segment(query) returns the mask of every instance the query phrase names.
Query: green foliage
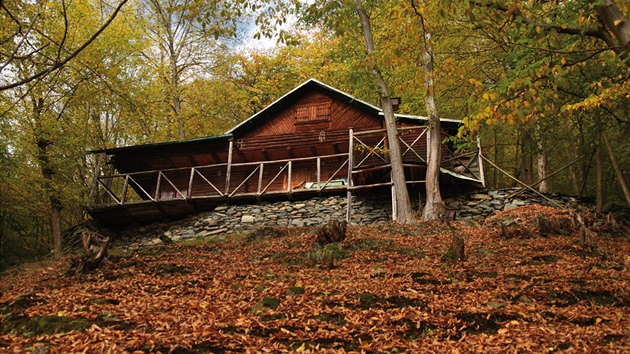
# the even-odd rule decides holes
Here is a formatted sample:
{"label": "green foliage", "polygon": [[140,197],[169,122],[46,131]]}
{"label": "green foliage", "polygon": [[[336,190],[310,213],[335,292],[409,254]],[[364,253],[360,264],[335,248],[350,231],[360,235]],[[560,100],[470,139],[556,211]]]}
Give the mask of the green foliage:
{"label": "green foliage", "polygon": [[341,247],[340,243],[333,243],[325,245],[324,247],[318,247],[314,250],[306,253],[305,260],[305,264],[310,267],[317,267],[331,269],[335,267],[335,263],[346,258],[350,257],[351,253],[347,250]]}

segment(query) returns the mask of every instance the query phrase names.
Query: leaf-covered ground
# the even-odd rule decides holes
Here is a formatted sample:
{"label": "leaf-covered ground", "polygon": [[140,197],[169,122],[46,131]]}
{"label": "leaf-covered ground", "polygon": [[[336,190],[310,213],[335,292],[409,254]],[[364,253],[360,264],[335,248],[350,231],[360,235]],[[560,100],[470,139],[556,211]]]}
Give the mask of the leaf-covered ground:
{"label": "leaf-covered ground", "polygon": [[[263,352],[452,352],[630,352],[630,240],[627,235],[595,236],[596,247],[580,247],[576,233],[560,232],[552,235],[502,238],[487,225],[451,224],[392,225],[349,228],[346,241],[320,249],[314,243],[315,236],[307,229],[262,233],[260,237],[236,238],[218,243],[145,248],[132,254],[113,256],[94,273],[76,277],[65,277],[63,264],[4,276],[1,287],[0,352],[24,352],[39,346],[48,347],[51,353],[85,352],[178,353]],[[455,264],[446,255],[454,231],[465,238],[466,260]],[[552,216],[556,209],[533,208],[534,212]],[[519,210],[511,211],[511,217],[518,217]]]}

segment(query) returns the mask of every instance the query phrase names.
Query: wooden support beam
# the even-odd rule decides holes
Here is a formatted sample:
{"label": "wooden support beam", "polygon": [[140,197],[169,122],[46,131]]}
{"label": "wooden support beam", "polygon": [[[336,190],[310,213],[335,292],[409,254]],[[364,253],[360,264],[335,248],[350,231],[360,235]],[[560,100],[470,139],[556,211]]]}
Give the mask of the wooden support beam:
{"label": "wooden support beam", "polygon": [[316,161],[317,169],[317,184],[318,190],[321,182],[321,159],[319,156]]}
{"label": "wooden support beam", "polygon": [[193,184],[194,178],[196,171],[197,170],[193,167],[190,171],[189,184],[188,183],[187,195],[186,199],[189,200],[191,199],[192,195]]}
{"label": "wooden support beam", "polygon": [[354,133],[352,127],[349,130],[349,138],[348,161],[348,169],[347,186],[348,184],[347,191],[347,207],[346,220],[348,224],[350,224],[352,215],[352,189],[353,185],[352,178],[352,172],[354,163],[353,154],[353,149]]}
{"label": "wooden support beam", "polygon": [[478,135],[477,137],[477,149],[479,149],[479,154],[477,154],[477,158],[480,160],[477,162],[477,166],[479,166],[479,176],[481,179],[481,184],[485,189],[486,185],[486,174],[483,168],[483,161],[481,149],[481,138],[480,140]]}
{"label": "wooden support beam", "polygon": [[[579,161],[584,157],[587,155],[585,154],[579,157],[571,162],[565,165],[559,169],[548,175],[543,179],[542,179],[531,185],[531,187],[533,187],[550,178],[569,167]],[[509,195],[508,194],[508,198],[512,198],[522,193],[525,189],[521,189],[521,190],[515,192]]]}
{"label": "wooden support beam", "polygon": [[228,158],[226,170],[226,177],[225,190],[224,195],[228,195],[230,186],[231,171],[232,167],[233,151],[234,143],[233,139],[230,139],[229,142]]}
{"label": "wooden support beam", "polygon": [[563,207],[552,200],[523,182],[514,177],[499,167],[484,156],[480,155],[484,160],[501,172],[526,188],[530,190],[543,198],[549,202],[553,205],[559,208]]}
{"label": "wooden support beam", "polygon": [[288,182],[288,187],[287,185],[289,195],[291,195],[292,191],[292,161],[288,161],[288,176],[287,178]]}
{"label": "wooden support beam", "polygon": [[264,172],[264,164],[261,163],[260,165],[259,172],[259,177],[257,190],[257,194],[260,195],[261,193],[263,180]]}

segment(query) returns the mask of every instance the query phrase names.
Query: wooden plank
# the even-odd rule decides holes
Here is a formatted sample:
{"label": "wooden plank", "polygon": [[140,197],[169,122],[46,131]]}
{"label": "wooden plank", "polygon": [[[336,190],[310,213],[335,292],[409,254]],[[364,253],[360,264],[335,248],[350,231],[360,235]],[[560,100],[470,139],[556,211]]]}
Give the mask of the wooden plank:
{"label": "wooden plank", "polygon": [[230,184],[230,180],[232,164],[233,152],[234,144],[233,139],[229,139],[229,145],[228,160],[226,170],[226,177],[225,190],[224,194],[228,195]]}
{"label": "wooden plank", "polygon": [[190,199],[192,195],[193,191],[193,183],[194,177],[196,173],[196,169],[193,167],[192,169],[191,167],[190,177],[187,192],[187,199]]}
{"label": "wooden plank", "polygon": [[287,177],[288,182],[288,186],[287,186],[289,194],[291,194],[292,186],[292,162],[290,159],[288,162],[288,179]]}
{"label": "wooden plank", "polygon": [[348,224],[351,222],[352,212],[352,189],[353,185],[352,178],[352,173],[354,162],[353,156],[354,154],[354,150],[353,146],[354,142],[354,132],[351,127],[348,132],[349,136],[348,159],[348,176],[347,181],[348,185],[347,190],[347,207],[346,220]]}
{"label": "wooden plank", "polygon": [[319,156],[317,159],[317,175],[316,177],[317,179],[317,183],[318,189],[321,182],[321,159]]}
{"label": "wooden plank", "polygon": [[264,171],[264,165],[262,162],[260,165],[259,173],[259,177],[257,190],[257,194],[259,194],[260,195],[262,187]]}

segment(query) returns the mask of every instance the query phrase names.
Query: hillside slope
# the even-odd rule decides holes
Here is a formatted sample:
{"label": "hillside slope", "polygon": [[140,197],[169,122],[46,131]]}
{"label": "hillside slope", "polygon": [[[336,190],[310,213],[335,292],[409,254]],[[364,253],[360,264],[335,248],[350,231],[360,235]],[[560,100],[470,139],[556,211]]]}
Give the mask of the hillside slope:
{"label": "hillside slope", "polygon": [[[248,236],[207,244],[161,246],[113,256],[95,273],[73,277],[64,276],[64,264],[3,277],[1,288],[0,352],[23,352],[36,347],[48,348],[51,353],[83,352],[178,353],[269,352],[446,352],[456,347],[461,352],[554,352],[559,351],[630,352],[630,240],[627,234],[607,235],[604,223],[593,223],[595,245],[580,246],[576,231],[563,219],[572,212],[532,205],[502,213],[482,225],[469,223],[349,227],[346,240],[320,249],[310,228],[270,229]],[[466,261],[455,263],[447,252],[454,232],[465,239]],[[543,231],[538,215],[544,215],[554,226]],[[514,226],[529,230],[525,232],[504,232]]]}

